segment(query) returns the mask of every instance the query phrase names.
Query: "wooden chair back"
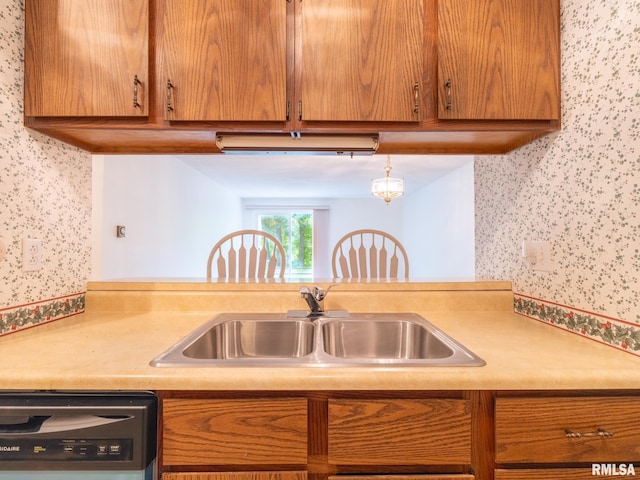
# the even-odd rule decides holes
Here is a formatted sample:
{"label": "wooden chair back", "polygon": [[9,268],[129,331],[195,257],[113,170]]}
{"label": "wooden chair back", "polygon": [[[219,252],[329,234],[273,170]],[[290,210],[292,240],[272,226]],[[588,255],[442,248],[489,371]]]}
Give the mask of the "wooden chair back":
{"label": "wooden chair back", "polygon": [[409,279],[409,263],[405,248],[395,237],[383,231],[367,229],[353,231],[347,234],[338,241],[334,248],[332,256],[332,266],[334,278],[366,278],[373,279],[387,278],[391,279],[402,278]]}
{"label": "wooden chair back", "polygon": [[259,230],[242,230],[231,233],[222,238],[215,244],[210,253],[207,264],[207,279],[211,281],[213,266],[215,264],[217,272],[216,278],[223,279],[252,279],[275,278],[283,278],[285,269],[285,253],[282,245],[273,235]]}

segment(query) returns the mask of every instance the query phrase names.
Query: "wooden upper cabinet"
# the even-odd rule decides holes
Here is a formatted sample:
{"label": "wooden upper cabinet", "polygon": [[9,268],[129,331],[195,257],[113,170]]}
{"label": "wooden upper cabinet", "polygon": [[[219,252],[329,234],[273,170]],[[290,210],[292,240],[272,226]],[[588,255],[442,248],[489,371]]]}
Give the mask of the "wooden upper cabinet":
{"label": "wooden upper cabinet", "polygon": [[194,121],[285,121],[287,110],[287,2],[283,0],[160,0],[163,14],[160,29],[159,48],[162,76],[158,79],[166,88],[165,118],[169,120]]}
{"label": "wooden upper cabinet", "polygon": [[421,120],[420,101],[423,73],[423,25],[424,21],[423,0],[304,0],[299,4],[301,32],[298,49],[300,57],[297,67],[300,71],[298,118],[304,121],[368,121],[417,122]]}
{"label": "wooden upper cabinet", "polygon": [[560,13],[559,0],[438,0],[438,113],[440,119],[537,120],[555,120],[560,118]]}
{"label": "wooden upper cabinet", "polygon": [[149,13],[148,0],[32,0],[26,0],[25,5],[25,116],[73,116],[82,117],[147,116],[149,110],[148,57]]}

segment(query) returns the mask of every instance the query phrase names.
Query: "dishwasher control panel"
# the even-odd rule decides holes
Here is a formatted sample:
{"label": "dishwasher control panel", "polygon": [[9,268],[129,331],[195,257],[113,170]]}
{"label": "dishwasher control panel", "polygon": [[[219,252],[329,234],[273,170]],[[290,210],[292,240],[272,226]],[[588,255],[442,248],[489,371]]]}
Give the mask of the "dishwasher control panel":
{"label": "dishwasher control panel", "polygon": [[4,462],[11,461],[32,461],[36,460],[51,461],[91,461],[95,460],[121,462],[131,461],[133,457],[133,438],[85,438],[79,439],[59,438],[49,438],[47,439],[14,439],[10,440],[0,439],[0,461]]}

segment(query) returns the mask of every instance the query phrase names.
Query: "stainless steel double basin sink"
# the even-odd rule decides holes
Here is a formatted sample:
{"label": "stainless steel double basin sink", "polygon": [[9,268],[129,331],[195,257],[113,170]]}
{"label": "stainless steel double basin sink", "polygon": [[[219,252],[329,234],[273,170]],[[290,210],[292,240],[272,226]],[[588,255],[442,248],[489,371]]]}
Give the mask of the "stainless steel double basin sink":
{"label": "stainless steel double basin sink", "polygon": [[449,336],[420,316],[412,313],[376,314],[345,314],[335,318],[329,314],[312,318],[297,318],[295,314],[242,314],[236,313],[220,314],[197,329],[153,360],[150,365],[160,367],[202,367],[221,366],[267,367],[380,366],[483,366],[485,362]]}

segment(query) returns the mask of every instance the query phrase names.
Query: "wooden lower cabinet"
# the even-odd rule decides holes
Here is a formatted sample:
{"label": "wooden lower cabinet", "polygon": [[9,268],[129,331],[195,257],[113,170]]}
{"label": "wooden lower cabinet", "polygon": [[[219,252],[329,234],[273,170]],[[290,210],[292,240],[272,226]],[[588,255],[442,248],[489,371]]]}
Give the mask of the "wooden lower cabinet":
{"label": "wooden lower cabinet", "polygon": [[424,465],[471,464],[471,414],[469,402],[463,399],[397,399],[373,400],[328,400],[328,460],[331,465],[399,465],[420,464]]}
{"label": "wooden lower cabinet", "polygon": [[248,398],[243,398],[241,393],[227,392],[216,399],[216,392],[202,392],[190,398],[186,392],[172,392],[160,395],[162,413],[159,462],[163,480],[307,480],[428,480],[473,480],[479,477],[472,475],[472,401],[460,392],[454,392],[450,395],[421,393],[413,397],[410,392],[385,394],[376,397],[375,393],[354,392],[351,398],[340,392],[302,392],[298,396],[294,391],[278,398],[277,392],[260,398],[260,392],[245,392]]}
{"label": "wooden lower cabinet", "polygon": [[302,398],[280,399],[259,399],[168,399],[162,402],[162,456],[164,465],[226,465],[230,466],[245,465],[265,465],[282,464],[307,465],[307,443],[308,433],[307,400]]}
{"label": "wooden lower cabinet", "polygon": [[276,471],[264,472],[188,472],[168,473],[162,474],[162,480],[307,480],[307,473],[303,471],[281,472]]}
{"label": "wooden lower cabinet", "polygon": [[476,476],[467,474],[415,474],[413,475],[350,475],[330,476],[328,480],[475,480]]}
{"label": "wooden lower cabinet", "polygon": [[159,466],[162,480],[577,480],[598,477],[611,478],[640,472],[640,391],[493,392],[489,391],[391,392],[344,392],[302,391],[295,392],[158,392],[161,402]]}
{"label": "wooden lower cabinet", "polygon": [[628,462],[640,459],[640,425],[635,421],[640,411],[640,397],[622,397],[548,398],[496,398],[496,459],[498,463],[552,463],[585,462]]}
{"label": "wooden lower cabinet", "polygon": [[495,471],[495,480],[581,480],[608,479],[619,478],[620,474],[614,475],[595,475],[590,468],[546,468],[544,469],[521,469],[513,470],[499,469]]}
{"label": "wooden lower cabinet", "polygon": [[640,413],[640,398],[636,395],[587,396],[556,396],[495,398],[495,452],[496,462],[501,468],[495,470],[495,480],[565,480],[596,478],[611,478],[635,474],[635,464],[640,475],[640,425],[636,420]]}

